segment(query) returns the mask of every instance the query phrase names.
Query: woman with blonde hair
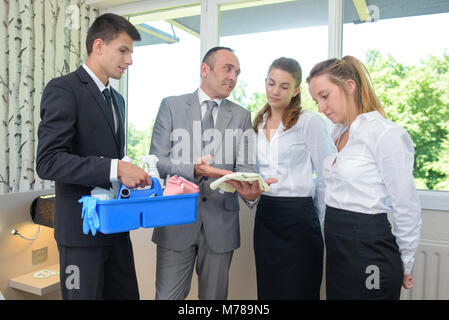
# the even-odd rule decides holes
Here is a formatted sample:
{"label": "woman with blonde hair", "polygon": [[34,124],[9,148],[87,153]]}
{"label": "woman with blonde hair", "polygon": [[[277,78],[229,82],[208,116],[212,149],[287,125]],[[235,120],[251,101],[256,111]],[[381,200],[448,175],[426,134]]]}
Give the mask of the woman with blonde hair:
{"label": "woman with blonde hair", "polygon": [[[307,79],[311,96],[318,105],[318,110],[324,114],[336,125],[331,137],[335,145],[334,152],[324,160],[324,170],[326,186],[326,212],[324,226],[324,232],[326,248],[326,291],[328,299],[400,299],[401,283],[407,290],[413,286],[414,280],[411,275],[414,257],[419,241],[421,222],[420,206],[413,178],[414,148],[410,136],[403,128],[387,119],[371,83],[369,75],[364,65],[353,56],[346,56],[341,59],[330,59],[315,65]],[[393,233],[386,213],[390,211],[394,228]]]}
{"label": "woman with blonde hair", "polygon": [[[320,224],[324,213],[324,184],[322,172],[322,161],[333,151],[329,133],[326,128],[325,120],[317,113],[302,109],[300,88],[302,73],[299,63],[293,59],[282,57],[273,62],[268,71],[266,82],[266,91],[267,103],[256,117],[253,126],[256,144],[256,169],[263,178],[276,178],[278,182],[270,185],[270,190],[262,194],[256,212],[254,232],[254,247],[256,264],[258,299],[319,299],[323,264],[323,243]],[[313,180],[316,173],[316,184]]]}

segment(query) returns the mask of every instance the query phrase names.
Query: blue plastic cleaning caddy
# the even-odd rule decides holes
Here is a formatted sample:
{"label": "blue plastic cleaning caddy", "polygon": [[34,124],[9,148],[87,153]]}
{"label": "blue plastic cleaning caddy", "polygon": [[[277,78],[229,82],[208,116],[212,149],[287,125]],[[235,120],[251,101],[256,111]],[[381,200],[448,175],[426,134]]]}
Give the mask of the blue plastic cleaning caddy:
{"label": "blue plastic cleaning caddy", "polygon": [[96,208],[100,224],[98,231],[106,234],[124,232],[137,229],[140,227],[147,228],[173,225],[186,224],[195,222],[197,210],[197,199],[200,193],[177,195],[163,196],[160,184],[158,178],[151,178],[152,184],[151,189],[135,190],[129,189],[129,198],[125,199],[120,199],[121,190],[126,187],[122,185],[118,193],[118,199],[114,200],[98,200]]}

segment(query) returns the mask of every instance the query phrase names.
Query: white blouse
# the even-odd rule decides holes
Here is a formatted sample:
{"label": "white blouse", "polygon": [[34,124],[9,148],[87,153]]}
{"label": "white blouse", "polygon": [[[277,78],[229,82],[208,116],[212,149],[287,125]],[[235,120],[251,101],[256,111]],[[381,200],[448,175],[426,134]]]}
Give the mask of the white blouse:
{"label": "white blouse", "polygon": [[[405,274],[410,274],[413,266],[414,256],[419,242],[421,222],[421,210],[413,177],[414,153],[413,143],[408,133],[403,128],[380,115],[377,111],[361,114],[355,119],[350,128],[347,144],[339,153],[334,145],[334,153],[324,160],[324,171],[326,186],[326,204],[332,207],[369,214],[374,214],[386,212],[391,213],[393,226],[393,232],[401,254]],[[336,125],[332,134],[332,140],[336,142],[347,129],[345,125]]]}
{"label": "white blouse", "polygon": [[[300,114],[297,124],[285,131],[282,121],[269,142],[263,130],[266,122],[267,114],[265,114],[262,122],[258,127],[258,134],[255,134],[256,149],[255,147],[256,170],[264,179],[271,178],[276,178],[278,182],[270,185],[270,190],[263,195],[286,197],[314,197],[314,201],[320,221],[323,222],[325,207],[324,196],[325,188],[322,163],[325,158],[333,152],[333,145],[324,119],[314,112],[305,110]],[[316,176],[316,184],[314,177],[314,172]]]}

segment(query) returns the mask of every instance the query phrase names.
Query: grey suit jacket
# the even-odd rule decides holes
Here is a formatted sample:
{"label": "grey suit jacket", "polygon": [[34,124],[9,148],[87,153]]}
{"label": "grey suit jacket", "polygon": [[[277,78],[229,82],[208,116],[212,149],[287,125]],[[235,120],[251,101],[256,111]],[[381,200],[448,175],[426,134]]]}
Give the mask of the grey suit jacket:
{"label": "grey suit jacket", "polygon": [[[178,175],[198,184],[200,188],[200,193],[197,206],[197,221],[191,224],[155,228],[152,241],[163,247],[175,250],[183,250],[187,248],[197,240],[201,226],[203,226],[207,242],[211,249],[218,253],[227,252],[237,249],[240,245],[238,193],[221,193],[217,190],[211,190],[210,185],[215,179],[205,177],[196,182],[194,176],[194,166],[196,159],[201,156],[201,111],[199,102],[198,92],[170,97],[163,99],[155,122],[151,142],[150,153],[160,158],[157,166],[161,177]],[[238,172],[254,172],[253,163],[251,117],[250,112],[238,105],[224,98],[219,110],[215,129],[214,159],[210,164],[215,167]]]}

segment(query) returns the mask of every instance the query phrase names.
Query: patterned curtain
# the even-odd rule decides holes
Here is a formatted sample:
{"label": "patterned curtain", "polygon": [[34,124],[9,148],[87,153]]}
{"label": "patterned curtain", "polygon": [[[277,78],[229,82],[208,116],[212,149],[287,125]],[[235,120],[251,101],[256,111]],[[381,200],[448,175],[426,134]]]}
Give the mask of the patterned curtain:
{"label": "patterned curtain", "polygon": [[73,71],[86,60],[85,39],[88,27],[98,15],[98,9],[87,5],[84,0],[0,0],[0,193],[40,190],[52,187],[52,182],[40,180],[35,171],[35,156],[37,145],[37,129],[40,118],[39,114],[41,95],[46,84],[53,78]]}

